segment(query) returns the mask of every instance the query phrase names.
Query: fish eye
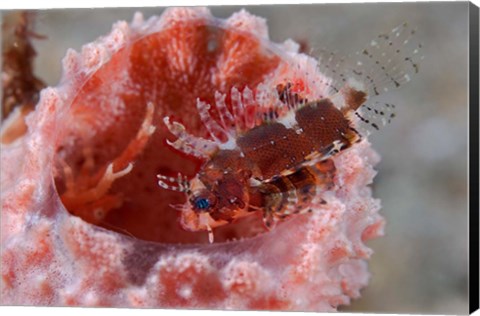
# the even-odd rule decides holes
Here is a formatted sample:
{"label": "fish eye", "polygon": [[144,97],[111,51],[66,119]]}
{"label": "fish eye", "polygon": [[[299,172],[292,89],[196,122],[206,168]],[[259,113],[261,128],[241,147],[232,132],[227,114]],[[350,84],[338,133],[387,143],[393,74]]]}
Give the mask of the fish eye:
{"label": "fish eye", "polygon": [[199,197],[194,200],[194,204],[197,209],[204,210],[210,207],[210,202],[207,198]]}

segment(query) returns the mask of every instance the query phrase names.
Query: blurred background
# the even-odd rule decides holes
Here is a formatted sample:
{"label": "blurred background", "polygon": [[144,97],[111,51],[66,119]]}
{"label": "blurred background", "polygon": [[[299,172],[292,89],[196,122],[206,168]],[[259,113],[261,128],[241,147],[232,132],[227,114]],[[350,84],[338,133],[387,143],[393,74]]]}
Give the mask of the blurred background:
{"label": "blurred background", "polygon": [[[386,236],[367,243],[375,252],[369,263],[372,278],[369,286],[362,291],[362,297],[339,310],[361,312],[466,314],[468,310],[468,226],[467,177],[468,35],[468,2],[436,3],[345,4],[285,5],[266,6],[260,5],[243,7],[252,13],[267,19],[271,39],[277,43],[291,38],[304,44],[315,53],[315,49],[326,48],[333,51],[352,53],[369,44],[371,39],[405,22],[418,27],[417,38],[423,43],[425,59],[420,65],[420,72],[411,83],[387,95],[385,99],[397,105],[397,117],[390,126],[371,136],[374,148],[382,155],[374,185],[374,196],[381,199],[383,207],[380,213],[387,219]],[[113,22],[120,20],[131,21],[134,12],[141,11],[145,17],[161,14],[163,8],[134,8],[130,9],[88,9],[46,10],[37,12],[35,32],[49,37],[44,40],[34,40],[38,56],[35,62],[35,74],[49,85],[56,85],[61,75],[61,60],[69,47],[79,51],[82,45],[108,33]],[[210,7],[216,17],[227,17],[243,6]]]}

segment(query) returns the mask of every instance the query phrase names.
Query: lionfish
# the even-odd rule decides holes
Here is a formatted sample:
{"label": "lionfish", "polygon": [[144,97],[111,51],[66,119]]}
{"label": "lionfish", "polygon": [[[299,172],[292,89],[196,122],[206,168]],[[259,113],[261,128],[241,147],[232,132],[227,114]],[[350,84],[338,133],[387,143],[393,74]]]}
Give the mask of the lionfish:
{"label": "lionfish", "polygon": [[[332,157],[347,149],[387,123],[395,116],[393,104],[376,101],[376,97],[411,80],[411,75],[418,73],[421,44],[415,45],[412,41],[415,31],[405,23],[386,34],[381,34],[364,49],[344,58],[322,50],[319,64],[330,79],[320,83],[328,86],[328,94],[315,100],[309,100],[302,94],[302,82],[283,82],[267,88],[274,92],[276,101],[267,107],[256,106],[257,95],[247,87],[240,91],[234,87],[230,93],[230,102],[226,102],[226,95],[216,92],[215,101],[216,119],[210,114],[211,106],[197,98],[198,113],[211,139],[206,139],[189,134],[183,125],[165,116],[164,122],[171,133],[178,138],[173,142],[167,141],[170,146],[188,155],[192,155],[205,161],[194,178],[190,179],[179,173],[177,178],[158,174],[160,188],[186,193],[187,201],[183,206],[177,206],[181,211],[181,224],[184,229],[192,231],[208,231],[209,241],[213,242],[213,228],[228,224],[240,218],[261,212],[266,229],[272,229],[277,222],[293,215],[312,211],[311,204],[314,198],[335,187],[334,180],[336,169]],[[319,203],[327,203],[321,197]]]}

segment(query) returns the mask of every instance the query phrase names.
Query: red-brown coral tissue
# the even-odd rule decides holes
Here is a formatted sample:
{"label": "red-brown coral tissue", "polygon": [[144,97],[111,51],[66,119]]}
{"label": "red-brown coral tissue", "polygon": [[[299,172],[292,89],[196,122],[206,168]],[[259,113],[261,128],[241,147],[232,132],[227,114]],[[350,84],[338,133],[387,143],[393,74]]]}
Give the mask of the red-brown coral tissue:
{"label": "red-brown coral tissue", "polygon": [[[301,311],[331,311],[359,296],[359,290],[368,284],[367,260],[372,252],[363,242],[382,234],[384,221],[378,214],[379,201],[372,198],[370,184],[375,173],[372,167],[379,159],[365,140],[334,158],[337,171],[334,190],[322,197],[329,203],[314,205],[312,213],[291,217],[268,233],[262,228],[260,216],[252,216],[215,230],[215,242],[209,245],[207,233],[183,231],[178,222],[178,211],[169,206],[186,202],[183,194],[160,189],[155,175],[183,173],[192,177],[202,162],[179,154],[166,145],[165,140],[172,137],[161,120],[167,115],[182,123],[199,136],[206,135],[195,106],[197,98],[213,105],[216,91],[226,94],[228,102],[232,87],[242,91],[247,88],[258,95],[268,87],[287,82],[294,82],[310,100],[326,93],[325,78],[317,71],[316,60],[298,52],[299,45],[290,40],[278,45],[269,41],[265,20],[241,10],[225,20],[215,19],[206,8],[169,8],[160,16],[144,21],[141,14],[136,14],[131,24],[117,21],[110,34],[84,46],[81,52],[69,51],[63,62],[63,78],[57,86],[44,89],[35,110],[25,118],[28,128],[24,135],[1,147],[1,276],[1,304],[44,305],[296,310]],[[7,120],[2,129],[3,134],[12,123]]]}

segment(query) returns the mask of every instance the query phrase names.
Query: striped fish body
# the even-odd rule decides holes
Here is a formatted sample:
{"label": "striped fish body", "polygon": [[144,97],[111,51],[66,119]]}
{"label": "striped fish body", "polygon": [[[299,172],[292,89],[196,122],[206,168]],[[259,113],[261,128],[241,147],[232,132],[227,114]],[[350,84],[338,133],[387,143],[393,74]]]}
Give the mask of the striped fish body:
{"label": "striped fish body", "polygon": [[221,150],[204,166],[199,174],[200,181],[206,185],[208,192],[215,192],[215,208],[210,215],[215,220],[228,220],[238,217],[233,215],[238,207],[249,205],[248,210],[241,212],[242,216],[259,209],[263,211],[265,226],[272,227],[277,220],[308,210],[308,205],[319,191],[331,190],[336,167],[330,157],[347,148],[361,138],[344,115],[328,98],[314,102],[311,102],[287,114],[288,120],[282,120],[265,123],[252,129],[236,140],[237,148],[226,150]]}

